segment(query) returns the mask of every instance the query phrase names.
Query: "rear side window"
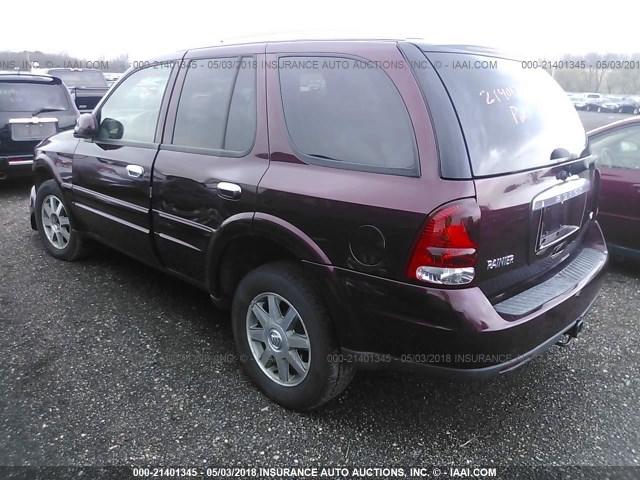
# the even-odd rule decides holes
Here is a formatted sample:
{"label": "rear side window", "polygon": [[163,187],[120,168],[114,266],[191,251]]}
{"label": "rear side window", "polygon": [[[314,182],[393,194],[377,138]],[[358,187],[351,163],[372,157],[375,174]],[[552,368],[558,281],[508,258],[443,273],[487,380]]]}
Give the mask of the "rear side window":
{"label": "rear side window", "polygon": [[19,112],[34,113],[41,109],[60,110],[68,110],[70,107],[65,86],[58,84],[31,83],[19,82],[0,82],[0,112]]}
{"label": "rear side window", "polygon": [[586,148],[586,136],[581,122],[570,99],[550,75],[540,69],[524,69],[521,62],[498,58],[463,54],[441,53],[427,53],[428,58],[437,66],[437,71],[449,93],[459,117],[468,148],[474,176],[487,176],[519,171],[552,165],[570,156],[578,158]]}
{"label": "rear side window", "polygon": [[256,127],[256,90],[255,61],[248,57],[241,59],[234,58],[193,60],[189,65],[179,102],[174,129],[173,144],[181,146],[211,150],[220,150],[240,152],[246,151],[253,145]]}
{"label": "rear side window", "polygon": [[414,133],[407,109],[397,89],[385,72],[374,65],[363,60],[323,57],[282,57],[279,61],[279,70],[284,116],[292,144],[307,162],[333,167],[412,176],[419,175]]}

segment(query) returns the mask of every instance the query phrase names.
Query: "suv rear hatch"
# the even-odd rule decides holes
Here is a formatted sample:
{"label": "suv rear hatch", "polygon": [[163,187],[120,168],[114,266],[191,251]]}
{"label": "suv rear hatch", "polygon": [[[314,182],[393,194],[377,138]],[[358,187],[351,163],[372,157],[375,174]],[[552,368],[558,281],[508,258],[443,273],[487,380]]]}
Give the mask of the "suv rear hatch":
{"label": "suv rear hatch", "polygon": [[33,78],[26,76],[9,75],[0,77],[0,156],[26,155],[30,157],[36,144],[63,129],[71,128],[75,123],[77,112],[72,106],[68,95],[60,80],[48,77],[37,77]]}
{"label": "suv rear hatch", "polygon": [[[466,145],[477,201],[481,211],[481,219],[477,238],[478,250],[474,283],[479,286],[494,304],[540,282],[540,277],[553,275],[560,264],[580,253],[581,239],[594,205],[591,193],[595,175],[583,126],[570,100],[557,83],[544,70],[525,70],[521,62],[462,49],[445,51],[439,46],[436,52],[422,46],[423,51],[445,87],[456,112]],[[442,176],[454,169],[441,164]]]}

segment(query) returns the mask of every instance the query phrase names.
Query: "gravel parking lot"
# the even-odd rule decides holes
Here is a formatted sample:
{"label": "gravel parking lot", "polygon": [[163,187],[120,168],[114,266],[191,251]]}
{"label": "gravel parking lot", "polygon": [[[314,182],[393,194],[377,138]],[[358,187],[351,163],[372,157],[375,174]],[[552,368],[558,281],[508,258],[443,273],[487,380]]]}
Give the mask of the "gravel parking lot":
{"label": "gravel parking lot", "polygon": [[485,382],[462,383],[389,373],[359,373],[345,394],[319,412],[303,415],[283,410],[266,399],[248,382],[236,360],[227,314],[214,310],[206,294],[103,247],[89,259],[78,263],[63,263],[46,255],[27,220],[29,181],[0,183],[0,430],[0,465],[99,465],[122,464],[196,465],[420,465],[638,465],[640,461],[640,321],[640,266],[610,265],[603,291],[587,319],[587,329],[569,349],[556,348],[513,373]]}

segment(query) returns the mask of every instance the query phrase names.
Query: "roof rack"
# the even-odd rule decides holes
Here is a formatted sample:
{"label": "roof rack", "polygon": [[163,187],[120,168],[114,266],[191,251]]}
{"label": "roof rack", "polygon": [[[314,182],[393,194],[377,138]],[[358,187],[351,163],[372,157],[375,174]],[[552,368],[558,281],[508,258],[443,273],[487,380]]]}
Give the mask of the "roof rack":
{"label": "roof rack", "polygon": [[302,30],[297,31],[270,33],[264,33],[219,39],[218,43],[203,48],[208,48],[225,45],[237,45],[261,43],[274,43],[298,41],[398,41],[424,39],[415,37],[411,38],[399,36],[387,36],[365,35],[357,32],[353,32],[318,30]]}

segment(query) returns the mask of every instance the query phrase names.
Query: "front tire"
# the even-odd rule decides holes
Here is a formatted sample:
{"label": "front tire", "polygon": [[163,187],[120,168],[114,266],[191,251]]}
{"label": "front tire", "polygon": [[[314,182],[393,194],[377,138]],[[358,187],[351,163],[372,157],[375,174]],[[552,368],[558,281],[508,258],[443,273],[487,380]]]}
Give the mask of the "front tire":
{"label": "front tire", "polygon": [[277,262],[260,267],[246,275],[237,288],[232,305],[232,326],[235,342],[244,368],[251,379],[265,395],[286,408],[302,411],[309,411],[324,404],[341,393],[348,386],[355,372],[354,364],[341,361],[339,347],[330,318],[313,284],[304,274],[301,268],[293,263]]}
{"label": "front tire", "polygon": [[87,251],[86,241],[74,229],[75,223],[70,210],[58,185],[54,180],[47,180],[40,185],[37,191],[35,205],[35,219],[40,236],[47,252],[55,258],[67,261],[77,260],[86,255]]}

